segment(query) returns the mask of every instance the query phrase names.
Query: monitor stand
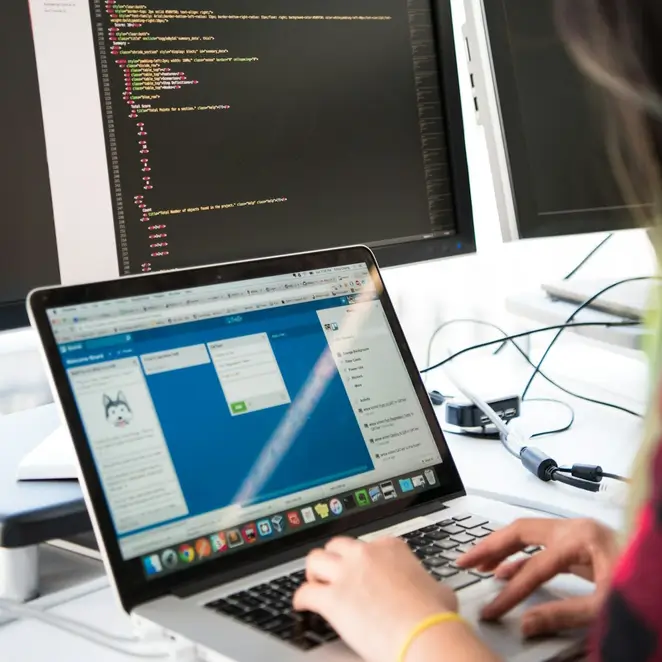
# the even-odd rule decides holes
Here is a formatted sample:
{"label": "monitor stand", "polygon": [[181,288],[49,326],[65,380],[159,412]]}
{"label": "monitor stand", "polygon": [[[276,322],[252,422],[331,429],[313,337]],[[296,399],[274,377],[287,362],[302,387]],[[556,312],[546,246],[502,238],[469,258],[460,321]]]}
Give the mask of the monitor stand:
{"label": "monitor stand", "polygon": [[70,435],[67,426],[62,424],[36,447],[22,459],[18,467],[17,480],[55,480],[78,479],[78,462]]}

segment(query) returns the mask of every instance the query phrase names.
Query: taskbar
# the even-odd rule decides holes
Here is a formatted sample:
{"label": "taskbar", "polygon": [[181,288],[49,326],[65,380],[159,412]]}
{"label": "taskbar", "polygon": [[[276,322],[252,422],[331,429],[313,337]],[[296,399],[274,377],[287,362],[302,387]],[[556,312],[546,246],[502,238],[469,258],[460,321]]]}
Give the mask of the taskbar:
{"label": "taskbar", "polygon": [[301,506],[283,511],[267,517],[252,520],[240,525],[206,535],[142,556],[141,561],[146,578],[151,579],[182,570],[188,567],[237,552],[246,547],[263,544],[280,537],[350,515],[362,510],[378,507],[384,503],[411,496],[438,486],[438,477],[433,467],[383,481],[369,484],[363,487]]}

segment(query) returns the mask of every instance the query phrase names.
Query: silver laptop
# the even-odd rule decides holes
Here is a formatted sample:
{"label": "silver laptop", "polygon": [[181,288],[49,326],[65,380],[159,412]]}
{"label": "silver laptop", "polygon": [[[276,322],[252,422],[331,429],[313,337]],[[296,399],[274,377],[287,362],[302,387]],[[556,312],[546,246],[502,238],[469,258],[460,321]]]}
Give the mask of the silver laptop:
{"label": "silver laptop", "polygon": [[[355,657],[326,622],[292,611],[292,594],[303,581],[305,554],[338,533],[361,537],[402,536],[433,577],[458,591],[463,613],[502,656],[510,660],[543,660],[557,658],[575,648],[577,636],[523,643],[515,613],[498,625],[479,624],[478,611],[499,589],[493,577],[458,570],[453,562],[468,548],[523,512],[497,502],[467,497],[371,252],[363,247],[348,248],[142,276],[88,285],[40,289],[29,295],[30,315],[40,334],[56,392],[75,445],[84,492],[109,575],[122,605],[140,627],[192,642],[203,659],[260,662],[267,660],[349,660]],[[535,594],[534,601],[551,599],[552,589]]]}

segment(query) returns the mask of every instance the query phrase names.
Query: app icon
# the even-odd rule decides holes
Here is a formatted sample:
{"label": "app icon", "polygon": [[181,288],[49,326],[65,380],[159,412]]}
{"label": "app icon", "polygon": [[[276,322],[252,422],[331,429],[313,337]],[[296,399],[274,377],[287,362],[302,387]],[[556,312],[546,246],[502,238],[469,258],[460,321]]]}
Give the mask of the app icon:
{"label": "app icon", "polygon": [[257,522],[257,528],[260,536],[265,537],[272,535],[273,531],[270,521],[268,519],[264,519]]}
{"label": "app icon", "polygon": [[436,476],[433,470],[431,469],[427,469],[429,470],[425,470],[425,477],[431,486],[436,484],[437,482]]}
{"label": "app icon", "polygon": [[414,489],[413,485],[412,480],[411,478],[406,478],[404,479],[400,479],[399,482],[400,488],[403,493],[405,493],[413,490]]}
{"label": "app icon", "polygon": [[207,538],[201,538],[196,541],[195,546],[195,550],[197,554],[200,559],[207,557],[211,555],[212,550],[210,542]]}
{"label": "app icon", "polygon": [[229,547],[234,548],[240,546],[244,544],[244,542],[239,531],[239,529],[235,528],[227,531],[226,535]]}
{"label": "app icon", "polygon": [[314,509],[318,516],[322,519],[326,519],[329,515],[329,507],[327,503],[321,502],[314,507]]}
{"label": "app icon", "polygon": [[284,519],[282,515],[276,515],[271,518],[271,522],[273,527],[273,530],[277,533],[283,533],[285,528]]}
{"label": "app icon", "polygon": [[423,476],[422,475],[418,475],[413,477],[412,480],[414,488],[420,488],[425,487],[425,480]]}
{"label": "app icon", "polygon": [[243,538],[246,542],[250,544],[255,542],[257,537],[256,528],[255,523],[249,523],[244,526],[242,530],[242,534]]}
{"label": "app icon", "polygon": [[143,563],[145,570],[146,574],[149,576],[160,573],[163,569],[160,558],[158,554],[154,554],[143,558]]}
{"label": "app icon", "polygon": [[346,510],[351,510],[355,508],[357,504],[355,498],[353,494],[351,494],[343,497],[343,504]]}
{"label": "app icon", "polygon": [[220,532],[220,533],[212,535],[210,538],[212,549],[214,553],[225,551],[228,547],[226,536],[224,532]]}
{"label": "app icon", "polygon": [[341,502],[338,498],[334,498],[329,501],[329,506],[332,513],[337,516],[343,512],[343,506]]}
{"label": "app icon", "polygon": [[287,518],[289,523],[292,528],[301,526],[301,520],[298,511],[291,511],[287,513]]}
{"label": "app icon", "polygon": [[380,489],[379,486],[374,486],[370,488],[369,489],[369,496],[372,502],[374,503],[378,501],[382,498],[382,494]]}
{"label": "app icon", "polygon": [[380,485],[381,490],[386,500],[397,498],[397,494],[392,482],[390,481],[386,481]]}
{"label": "app icon", "polygon": [[369,505],[370,501],[367,490],[363,489],[356,492],[355,495],[356,500],[359,506],[363,507]]}
{"label": "app icon", "polygon": [[185,563],[190,563],[194,561],[195,557],[195,552],[192,546],[188,544],[183,544],[179,546],[178,551],[180,560]]}
{"label": "app icon", "polygon": [[310,507],[306,507],[301,510],[302,515],[304,523],[309,524],[315,522],[316,518],[312,508]]}
{"label": "app icon", "polygon": [[177,553],[172,549],[167,549],[162,553],[161,558],[164,568],[171,570],[177,566],[178,560]]}

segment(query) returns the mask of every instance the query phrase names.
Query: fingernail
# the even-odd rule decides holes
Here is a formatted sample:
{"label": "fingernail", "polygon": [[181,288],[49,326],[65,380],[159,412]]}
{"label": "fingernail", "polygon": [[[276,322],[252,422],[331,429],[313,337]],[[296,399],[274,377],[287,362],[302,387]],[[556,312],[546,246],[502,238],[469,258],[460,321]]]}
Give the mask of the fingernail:
{"label": "fingernail", "polygon": [[535,636],[538,634],[540,627],[540,621],[539,617],[535,614],[524,615],[522,622],[522,632],[525,637],[528,638]]}
{"label": "fingernail", "polygon": [[481,619],[489,621],[493,619],[495,611],[494,608],[493,603],[492,603],[485,606],[481,611]]}

